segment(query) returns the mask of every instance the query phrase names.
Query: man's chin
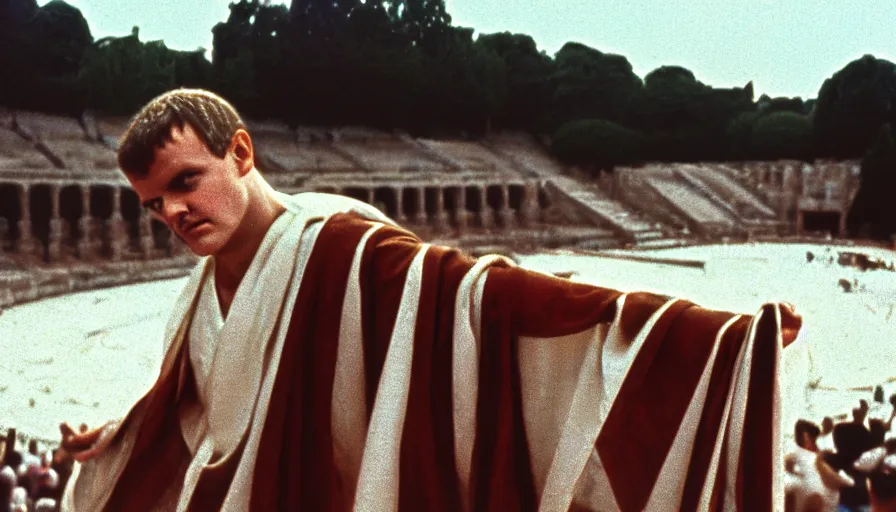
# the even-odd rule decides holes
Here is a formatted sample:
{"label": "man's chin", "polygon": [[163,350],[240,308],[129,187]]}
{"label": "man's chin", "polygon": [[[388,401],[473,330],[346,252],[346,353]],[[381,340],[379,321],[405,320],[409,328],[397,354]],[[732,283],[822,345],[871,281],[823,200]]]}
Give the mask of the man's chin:
{"label": "man's chin", "polygon": [[221,249],[217,245],[206,243],[194,243],[192,244],[186,244],[189,250],[195,255],[200,257],[213,256]]}

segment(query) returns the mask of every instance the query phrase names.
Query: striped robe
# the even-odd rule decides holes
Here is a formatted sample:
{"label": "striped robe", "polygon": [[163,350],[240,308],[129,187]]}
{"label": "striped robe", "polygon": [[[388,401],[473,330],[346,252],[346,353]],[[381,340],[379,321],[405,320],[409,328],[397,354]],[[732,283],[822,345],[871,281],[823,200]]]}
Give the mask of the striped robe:
{"label": "striped robe", "polygon": [[63,501],[65,510],[169,510],[185,492],[189,510],[669,510],[778,510],[783,503],[779,381],[782,340],[780,306],[768,303],[753,317],[708,310],[684,301],[643,293],[622,293],[525,270],[498,256],[475,260],[453,249],[424,244],[407,231],[349,213],[303,219],[291,282],[282,295],[283,311],[266,320],[284,335],[253,343],[263,362],[258,379],[242,382],[236,365],[230,416],[238,441],[231,451],[213,453],[197,475],[185,477],[190,460],[183,425],[197,399],[186,343],[176,341],[186,325],[202,272],[198,268],[180,301],[183,319],[173,321],[173,335],[157,381],[121,423],[108,450],[80,468]]}

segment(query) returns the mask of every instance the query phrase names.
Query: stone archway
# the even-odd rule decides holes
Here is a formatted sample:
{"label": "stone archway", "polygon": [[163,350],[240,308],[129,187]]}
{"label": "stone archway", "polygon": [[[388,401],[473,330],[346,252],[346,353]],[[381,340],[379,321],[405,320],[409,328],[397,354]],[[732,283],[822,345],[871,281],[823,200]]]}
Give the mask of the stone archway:
{"label": "stone archway", "polygon": [[485,209],[485,200],[481,186],[468,186],[465,188],[466,196],[466,209],[472,215],[471,224],[476,227],[483,227],[482,217],[483,212]]}
{"label": "stone archway", "polygon": [[366,203],[370,203],[370,190],[365,187],[347,187],[343,189],[342,195],[356,199]]}
{"label": "stone archway", "polygon": [[121,202],[120,206],[121,214],[125,224],[125,234],[127,238],[127,242],[126,246],[128,251],[139,254],[141,252],[140,241],[140,224],[142,215],[147,215],[141,206],[138,195],[131,189],[121,189]]}
{"label": "stone archway", "polygon": [[421,194],[421,189],[417,187],[408,187],[401,190],[402,198],[402,205],[406,217],[414,224],[424,224],[426,221],[425,207],[423,197]]}
{"label": "stone archway", "polygon": [[51,193],[51,187],[46,184],[35,184],[30,187],[29,192],[29,201],[31,225],[32,233],[34,238],[38,243],[38,252],[46,264],[50,261],[50,255],[49,251],[50,243],[50,222],[53,211],[53,207]]}
{"label": "stone archway", "polygon": [[508,186],[508,207],[518,213],[522,210],[524,194],[524,185],[514,184]]}
{"label": "stone archway", "polygon": [[92,221],[92,226],[88,235],[89,242],[94,245],[96,251],[95,255],[104,258],[112,256],[112,248],[111,231],[109,222],[117,205],[113,205],[114,192],[111,186],[107,185],[90,186],[89,210]]}
{"label": "stone archway", "polygon": [[62,187],[59,193],[60,210],[59,215],[63,222],[62,242],[63,252],[73,255],[77,254],[79,242],[88,235],[84,232],[85,224],[82,220],[85,216],[89,214],[89,209],[85,205],[83,195],[82,186],[78,185],[67,185]]}
{"label": "stone archway", "polygon": [[449,186],[443,188],[445,206],[450,224],[456,228],[462,228],[461,213],[461,209],[465,209],[465,205],[461,204],[461,199],[462,189],[457,186]]}
{"label": "stone archway", "polygon": [[393,219],[398,218],[398,197],[395,189],[391,187],[379,187],[374,190],[374,206],[380,209],[389,217]]}
{"label": "stone archway", "polygon": [[15,246],[16,241],[20,238],[19,222],[21,217],[21,212],[22,206],[20,200],[20,193],[21,187],[10,183],[4,183],[0,185],[0,250],[5,251],[12,251]]}

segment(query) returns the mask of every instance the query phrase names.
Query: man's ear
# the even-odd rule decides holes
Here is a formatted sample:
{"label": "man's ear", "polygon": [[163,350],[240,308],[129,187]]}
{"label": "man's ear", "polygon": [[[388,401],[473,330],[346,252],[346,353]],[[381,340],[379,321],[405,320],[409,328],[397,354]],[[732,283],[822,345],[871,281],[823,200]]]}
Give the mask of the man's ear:
{"label": "man's ear", "polygon": [[254,167],[254,149],[251,138],[245,129],[239,128],[234,135],[231,144],[231,149],[238,167],[240,176],[244,176],[250,172]]}

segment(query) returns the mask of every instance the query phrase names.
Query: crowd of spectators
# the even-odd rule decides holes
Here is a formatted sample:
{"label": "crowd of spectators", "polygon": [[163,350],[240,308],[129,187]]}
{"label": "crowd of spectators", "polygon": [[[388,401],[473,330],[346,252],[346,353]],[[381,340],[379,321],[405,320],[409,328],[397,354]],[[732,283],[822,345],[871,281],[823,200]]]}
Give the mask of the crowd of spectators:
{"label": "crowd of spectators", "polygon": [[796,422],[794,430],[795,445],[785,455],[785,476],[786,510],[797,512],[896,512],[896,433],[892,428],[896,410],[896,393],[889,398],[889,408],[883,402],[883,391],[879,386],[875,391],[875,408],[871,407],[863,398],[845,419],[837,423],[830,417],[823,418],[821,425],[802,419]]}
{"label": "crowd of spectators", "polygon": [[17,431],[11,428],[7,431],[5,436],[0,436],[0,512],[50,512],[59,510],[60,499],[66,483],[72,471],[74,460],[61,448],[41,447],[39,442],[33,439],[27,442],[27,450],[22,451],[17,448]]}
{"label": "crowd of spectators", "polygon": [[[861,399],[849,416],[836,423],[831,417],[824,417],[819,425],[803,419],[797,421],[794,428],[795,445],[785,452],[786,512],[896,512],[896,432],[892,428],[896,413],[896,393],[889,398],[889,408],[883,404],[883,391],[879,387],[875,392],[875,407]],[[42,451],[38,440],[28,440],[26,452],[17,449],[17,434],[15,429],[9,429],[5,436],[0,435],[0,512],[58,512],[62,493],[72,472],[74,460],[63,448],[46,446]],[[81,425],[82,432],[88,428]]]}

